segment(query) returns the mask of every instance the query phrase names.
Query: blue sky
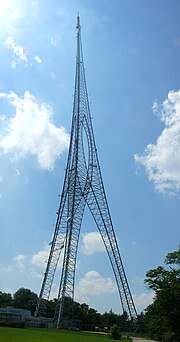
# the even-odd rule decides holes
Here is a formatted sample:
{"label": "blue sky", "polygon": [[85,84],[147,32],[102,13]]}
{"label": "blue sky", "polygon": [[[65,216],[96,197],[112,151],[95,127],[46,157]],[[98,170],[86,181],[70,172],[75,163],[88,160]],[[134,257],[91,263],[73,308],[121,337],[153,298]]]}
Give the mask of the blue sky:
{"label": "blue sky", "polygon": [[[89,0],[37,1],[0,0],[0,51],[1,55],[0,72],[0,216],[1,238],[0,265],[0,290],[13,293],[20,287],[25,287],[39,293],[46,260],[48,256],[48,246],[52,236],[65,170],[72,113],[75,67],[76,41],[76,15],[79,10],[81,19],[83,48],[90,105],[99,158],[107,196],[116,234],[130,286],[138,311],[142,310],[152,301],[153,293],[142,284],[147,270],[162,264],[167,253],[178,248],[179,239],[180,158],[180,92],[179,88],[180,70],[179,66],[180,54],[180,30],[179,26],[180,2],[173,0],[134,1],[130,0],[99,0],[95,2]],[[80,302],[85,302],[101,312],[112,310],[116,312],[122,312],[111,267],[92,218],[86,210],[83,222],[78,255],[76,277],[75,299]],[[52,296],[55,296],[58,288],[59,273],[54,283]]]}

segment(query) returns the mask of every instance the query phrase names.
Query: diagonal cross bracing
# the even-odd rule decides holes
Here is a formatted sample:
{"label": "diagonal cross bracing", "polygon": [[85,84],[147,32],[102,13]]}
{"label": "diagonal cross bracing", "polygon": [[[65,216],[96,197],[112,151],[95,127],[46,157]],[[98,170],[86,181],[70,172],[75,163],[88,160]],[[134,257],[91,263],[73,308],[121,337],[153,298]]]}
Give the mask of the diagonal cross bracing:
{"label": "diagonal cross bracing", "polygon": [[129,318],[133,321],[136,319],[137,315],[120,254],[111,218],[100,169],[90,113],[82,52],[80,20],[78,15],[77,20],[77,44],[76,65],[75,86],[73,112],[71,133],[68,158],[63,188],[59,208],[57,214],[57,219],[49,256],[36,310],[36,316],[41,316],[44,311],[44,300],[49,298],[55,273],[61,253],[63,250],[64,256],[55,317],[57,327],[61,327],[63,320],[64,298],[67,297],[74,299],[74,288],[76,261],[80,232],[85,206],[87,205],[94,219],[103,241],[110,260],[116,281],[122,305],[123,312],[127,312]]}

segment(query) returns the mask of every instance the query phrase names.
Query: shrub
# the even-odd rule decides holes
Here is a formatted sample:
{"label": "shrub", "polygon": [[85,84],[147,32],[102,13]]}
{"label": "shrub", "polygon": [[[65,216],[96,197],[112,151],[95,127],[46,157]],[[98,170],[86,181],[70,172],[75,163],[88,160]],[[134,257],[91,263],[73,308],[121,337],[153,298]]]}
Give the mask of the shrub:
{"label": "shrub", "polygon": [[25,323],[21,321],[2,321],[1,323],[0,321],[0,326],[5,327],[21,328],[24,328],[25,327]]}
{"label": "shrub", "polygon": [[110,329],[110,337],[114,339],[115,340],[120,340],[122,336],[122,333],[120,332],[117,324],[114,324]]}

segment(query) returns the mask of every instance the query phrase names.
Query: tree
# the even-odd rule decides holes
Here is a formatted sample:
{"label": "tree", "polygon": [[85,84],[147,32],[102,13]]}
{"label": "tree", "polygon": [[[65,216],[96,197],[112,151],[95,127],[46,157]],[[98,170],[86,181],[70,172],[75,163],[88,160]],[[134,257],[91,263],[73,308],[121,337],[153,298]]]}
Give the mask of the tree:
{"label": "tree", "polygon": [[141,333],[147,333],[146,321],[146,317],[144,312],[140,312],[142,313],[138,314],[137,319],[137,331]]}
{"label": "tree", "polygon": [[120,332],[117,324],[114,324],[110,329],[110,337],[111,337],[115,340],[120,340],[122,336],[122,334]]}
{"label": "tree", "polygon": [[109,312],[105,312],[101,317],[102,325],[109,327],[107,328],[110,329],[110,327],[116,324],[119,324],[119,315],[115,314],[112,310],[111,308]]}
{"label": "tree", "polygon": [[161,266],[160,266],[155,269],[149,270],[146,275],[145,283],[148,284],[149,288],[155,290],[155,299],[153,304],[149,305],[146,311],[146,324],[148,329],[153,337],[159,340],[168,341],[180,341],[180,271],[179,267],[180,263],[180,249],[171,253],[168,253],[165,259],[166,268]]}
{"label": "tree", "polygon": [[[127,314],[126,312],[121,315],[119,315],[113,312],[112,309],[108,312],[101,314],[96,310],[90,307],[85,303],[80,304],[80,303],[73,301],[73,299],[69,297],[64,297],[64,314],[63,319],[71,321],[73,317],[75,322],[81,326],[81,329],[94,330],[96,326],[102,329],[106,327],[109,329],[115,324],[119,327],[121,331],[127,329],[129,323]],[[30,310],[32,315],[34,315],[37,303],[38,296],[33,292],[29,289],[23,288],[19,288],[14,294],[12,299],[11,294],[0,292],[0,307],[5,307],[9,305],[19,308]],[[52,300],[44,300],[45,310],[45,316],[51,318],[55,317],[54,316],[57,303],[57,298]]]}
{"label": "tree", "polygon": [[55,317],[54,316],[57,303],[57,299],[55,298],[52,300],[45,300],[46,313],[46,317],[51,318]]}
{"label": "tree", "polygon": [[88,315],[89,307],[86,303],[82,303],[80,306],[80,321],[81,319],[83,323],[87,324],[89,323],[88,319]]}
{"label": "tree", "polygon": [[88,313],[88,321],[92,323],[91,324],[95,326],[99,326],[100,324],[100,314],[97,312],[98,311],[92,308],[89,308]]}
{"label": "tree", "polygon": [[22,288],[21,288],[14,294],[13,299],[13,306],[19,308],[30,310],[32,315],[33,315],[36,307],[37,301],[37,294],[28,289]]}
{"label": "tree", "polygon": [[12,297],[10,293],[3,293],[1,290],[0,293],[0,307],[2,307],[11,306],[12,304]]}

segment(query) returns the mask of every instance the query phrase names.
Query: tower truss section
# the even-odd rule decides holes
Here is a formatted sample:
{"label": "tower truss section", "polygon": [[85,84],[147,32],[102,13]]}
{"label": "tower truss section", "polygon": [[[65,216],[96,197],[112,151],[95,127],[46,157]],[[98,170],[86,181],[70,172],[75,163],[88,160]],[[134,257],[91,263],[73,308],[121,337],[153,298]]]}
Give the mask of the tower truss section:
{"label": "tower truss section", "polygon": [[57,305],[55,313],[55,320],[57,328],[63,326],[64,312],[64,306],[65,296],[74,300],[74,291],[77,251],[81,227],[85,206],[87,205],[93,217],[103,241],[113,270],[122,306],[123,312],[126,312],[130,320],[135,321],[137,314],[135,306],[125,272],[120,253],[111,217],[103,183],[97,152],[93,130],[87,91],[81,39],[81,32],[80,19],[78,14],[77,21],[77,41],[76,64],[75,85],[73,109],[72,123],[69,150],[64,182],[57,217],[53,239],[51,245],[50,252],[35,313],[36,316],[43,316],[45,308],[45,300],[49,299],[55,273],[57,267],[61,252],[63,253],[63,263],[58,295]]}

